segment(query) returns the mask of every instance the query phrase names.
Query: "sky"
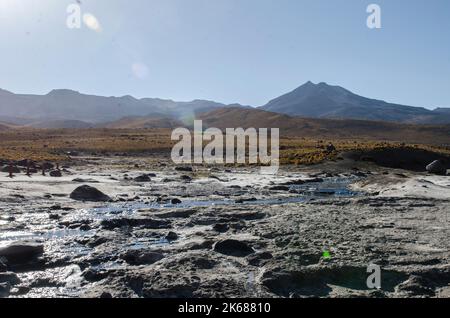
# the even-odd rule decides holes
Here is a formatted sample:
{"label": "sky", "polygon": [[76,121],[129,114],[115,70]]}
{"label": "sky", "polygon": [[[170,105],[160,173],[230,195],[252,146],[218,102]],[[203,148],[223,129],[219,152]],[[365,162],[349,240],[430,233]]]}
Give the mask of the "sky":
{"label": "sky", "polygon": [[[402,104],[432,108],[450,106],[450,1],[446,0],[232,0],[80,0],[81,15],[84,16],[81,28],[69,28],[67,8],[77,0],[0,0],[0,88],[17,93],[45,94],[53,89],[66,88],[89,94],[108,96],[160,97],[181,101],[205,99],[226,103],[240,103],[245,105],[260,106],[308,81],[321,82],[342,86],[360,95]],[[366,22],[368,15],[366,8],[373,2],[381,7],[381,29],[368,29]]]}

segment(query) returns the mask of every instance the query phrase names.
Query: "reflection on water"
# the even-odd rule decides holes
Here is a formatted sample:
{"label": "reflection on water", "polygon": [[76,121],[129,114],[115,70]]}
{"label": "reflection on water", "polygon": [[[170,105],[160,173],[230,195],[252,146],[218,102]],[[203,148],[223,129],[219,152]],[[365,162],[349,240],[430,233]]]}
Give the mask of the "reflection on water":
{"label": "reflection on water", "polygon": [[[321,182],[310,182],[298,185],[291,185],[285,195],[275,192],[268,198],[253,198],[247,201],[244,200],[237,202],[233,199],[205,200],[185,200],[179,204],[151,202],[152,203],[132,202],[116,204],[111,204],[107,206],[89,209],[83,209],[72,213],[69,219],[75,221],[83,219],[98,221],[133,215],[137,210],[146,208],[161,209],[186,208],[207,207],[213,206],[252,205],[270,205],[306,202],[313,200],[320,200],[326,198],[345,198],[357,196],[362,194],[351,191],[350,184],[356,181],[357,178],[341,178],[338,177],[325,179]],[[34,240],[38,239],[49,241],[70,237],[87,236],[95,234],[95,231],[82,231],[78,229],[55,229],[57,230],[35,232],[17,231],[9,231],[4,233],[0,233],[0,245],[6,241],[13,241]],[[170,243],[166,240],[157,238],[143,242],[137,241],[129,248],[140,248],[139,245],[166,245]]]}

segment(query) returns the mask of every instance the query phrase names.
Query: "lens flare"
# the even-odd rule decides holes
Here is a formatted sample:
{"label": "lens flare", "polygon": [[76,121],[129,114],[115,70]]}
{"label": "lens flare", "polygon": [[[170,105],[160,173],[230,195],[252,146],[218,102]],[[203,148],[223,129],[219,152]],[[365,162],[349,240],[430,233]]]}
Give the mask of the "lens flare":
{"label": "lens flare", "polygon": [[96,32],[101,32],[101,26],[98,20],[94,15],[90,13],[87,13],[83,15],[83,21],[86,26],[90,29]]}
{"label": "lens flare", "polygon": [[149,72],[148,68],[145,64],[141,63],[133,63],[131,68],[134,76],[140,79],[144,79],[148,76]]}

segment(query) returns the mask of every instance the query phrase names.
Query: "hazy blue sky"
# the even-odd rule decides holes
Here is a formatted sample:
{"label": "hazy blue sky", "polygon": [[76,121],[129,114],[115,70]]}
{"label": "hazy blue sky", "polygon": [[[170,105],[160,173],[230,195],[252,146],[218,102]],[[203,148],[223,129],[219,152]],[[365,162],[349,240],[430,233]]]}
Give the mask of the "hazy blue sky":
{"label": "hazy blue sky", "polygon": [[[329,83],[343,86],[361,95],[405,104],[429,107],[450,106],[450,0],[421,1],[415,0],[147,0],[81,0],[82,12],[94,14],[101,26],[101,30],[94,31],[84,25],[80,30],[66,28],[66,6],[76,0],[0,0],[0,87],[18,93],[46,93],[54,88],[68,88],[91,94],[120,96],[129,94],[138,97],[158,97],[178,100],[209,99],[227,103],[236,102],[258,106],[308,81]],[[375,2],[382,7],[382,30],[369,30],[366,25],[366,6]]]}

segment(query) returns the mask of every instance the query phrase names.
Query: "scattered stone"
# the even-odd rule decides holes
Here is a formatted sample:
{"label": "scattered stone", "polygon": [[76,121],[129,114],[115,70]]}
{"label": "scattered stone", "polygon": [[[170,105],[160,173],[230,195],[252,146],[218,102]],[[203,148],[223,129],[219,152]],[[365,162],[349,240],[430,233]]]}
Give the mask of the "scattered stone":
{"label": "scattered stone", "polygon": [[49,170],[54,169],[54,165],[52,163],[46,162],[42,164],[41,168],[47,170]]}
{"label": "scattered stone", "polygon": [[426,165],[426,170],[430,173],[440,175],[446,175],[447,173],[447,169],[442,163],[440,160],[436,160],[428,165],[427,167]]}
{"label": "scattered stone", "polygon": [[179,199],[175,198],[171,200],[171,204],[176,205],[180,204],[183,202]]}
{"label": "scattered stone", "polygon": [[231,239],[227,239],[216,243],[213,249],[217,252],[225,255],[239,257],[245,257],[255,252],[254,251],[250,246],[243,242]]}
{"label": "scattered stone", "polygon": [[76,178],[72,180],[72,182],[79,183],[99,183],[99,181],[92,179],[88,179]]}
{"label": "scattered stone", "polygon": [[6,282],[4,283],[0,283],[0,298],[5,298],[9,296],[10,294],[11,286],[12,285]]}
{"label": "scattered stone", "polygon": [[331,152],[329,153],[336,151],[336,147],[331,143],[329,144],[328,144],[326,148],[327,152]]}
{"label": "scattered stone", "polygon": [[17,174],[17,173],[21,173],[21,171],[18,167],[14,166],[12,167],[6,166],[4,167],[3,167],[1,171],[6,173],[10,173],[11,172]]}
{"label": "scattered stone", "polygon": [[267,252],[262,252],[260,253],[252,254],[248,256],[248,263],[253,266],[263,266],[268,260],[273,259],[273,255],[271,253]]}
{"label": "scattered stone", "polygon": [[19,277],[14,273],[10,272],[2,272],[4,273],[0,273],[0,283],[8,283],[11,285],[15,285],[20,283],[21,281]]}
{"label": "scattered stone", "polygon": [[0,257],[0,272],[6,272],[7,270],[7,259],[4,257]]}
{"label": "scattered stone", "polygon": [[159,261],[163,259],[164,255],[160,253],[142,250],[129,250],[120,255],[121,259],[125,260],[128,264],[136,266],[141,265],[150,265]]}
{"label": "scattered stone", "polygon": [[235,203],[240,204],[242,204],[248,202],[254,202],[258,200],[255,198],[247,198],[245,199],[239,199],[235,201]]}
{"label": "scattered stone", "polygon": [[62,177],[62,174],[60,170],[53,170],[48,174],[52,177]]}
{"label": "scattered stone", "polygon": [[397,286],[397,292],[405,292],[412,296],[417,295],[421,295],[434,296],[435,294],[434,290],[429,286],[429,282],[423,278],[415,275],[413,275],[406,281]]}
{"label": "scattered stone", "polygon": [[105,299],[111,299],[113,298],[111,294],[107,292],[102,292],[102,295],[101,293],[100,298]]}
{"label": "scattered stone", "polygon": [[170,242],[173,241],[177,240],[178,239],[178,235],[174,232],[169,232],[165,237],[166,240]]}
{"label": "scattered stone", "polygon": [[135,178],[134,179],[135,182],[151,182],[151,179],[149,175],[145,174],[140,176],[139,176]]}
{"label": "scattered stone", "polygon": [[230,227],[229,226],[228,224],[223,224],[223,223],[221,224],[216,224],[213,226],[213,230],[220,233],[224,233],[228,231]]}
{"label": "scattered stone", "polygon": [[102,192],[95,188],[87,185],[83,185],[74,190],[70,195],[70,198],[74,200],[81,201],[100,202],[104,202],[109,201],[112,199],[110,197],[106,195]]}
{"label": "scattered stone", "polygon": [[192,181],[192,178],[190,176],[184,175],[180,177],[181,179],[182,180],[186,182],[188,182]]}
{"label": "scattered stone", "polygon": [[184,166],[186,167],[177,167],[176,166],[175,171],[186,172],[193,172],[193,168],[188,166]]}
{"label": "scattered stone", "polygon": [[44,253],[44,248],[42,244],[31,242],[17,242],[9,245],[0,249],[0,257],[7,258],[8,264],[12,264],[14,265],[19,264],[23,264],[28,263],[35,260]]}
{"label": "scattered stone", "polygon": [[268,190],[277,191],[290,191],[290,188],[287,186],[275,186],[273,187],[272,187]]}

